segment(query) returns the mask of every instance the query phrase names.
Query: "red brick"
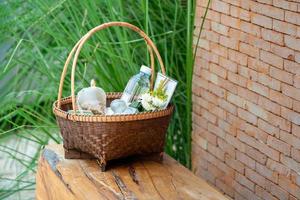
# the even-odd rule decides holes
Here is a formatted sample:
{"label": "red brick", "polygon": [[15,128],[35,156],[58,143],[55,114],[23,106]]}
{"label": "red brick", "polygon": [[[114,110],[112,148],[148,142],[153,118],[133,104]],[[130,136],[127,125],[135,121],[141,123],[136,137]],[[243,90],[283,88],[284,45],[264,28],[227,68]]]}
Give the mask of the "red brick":
{"label": "red brick", "polygon": [[278,32],[266,29],[262,29],[261,31],[262,35],[262,38],[265,40],[281,45],[283,45],[283,34],[279,33]]}
{"label": "red brick", "polygon": [[217,105],[218,101],[219,98],[214,94],[207,91],[208,90],[201,89],[200,96],[210,102],[214,104],[215,105]]}
{"label": "red brick", "polygon": [[[244,32],[251,34],[251,35],[260,37],[261,35],[260,27],[254,24],[243,21],[241,21],[240,25],[240,29]],[[241,40],[244,41],[245,41],[245,39]],[[256,21],[256,18],[255,19]]]}
{"label": "red brick", "polygon": [[268,134],[265,132],[261,130],[255,126],[252,125],[248,123],[246,123],[245,122],[244,127],[241,128],[241,129],[246,132],[249,136],[254,137],[258,140],[263,142],[266,143],[267,141]]}
{"label": "red brick", "polygon": [[226,111],[221,108],[217,106],[214,106],[211,110],[210,108],[211,113],[215,115],[221,119],[225,120],[226,118]]}
{"label": "red brick", "polygon": [[258,14],[254,13],[251,16],[251,22],[258,25],[263,27],[266,28],[272,28],[272,19],[263,15]]}
{"label": "red brick", "polygon": [[287,59],[291,57],[294,57],[294,50],[292,50],[286,47],[280,46],[275,44],[271,44],[271,52],[279,56]]}
{"label": "red brick", "polygon": [[297,5],[296,1],[295,3],[284,0],[273,0],[273,5],[277,7],[282,8],[286,10],[298,11],[297,10]]}
{"label": "red brick", "polygon": [[216,11],[227,14],[229,14],[229,8],[230,8],[228,3],[223,2],[219,0],[215,0],[211,2],[211,8]]}
{"label": "red brick", "polygon": [[272,90],[270,90],[270,99],[283,106],[290,108],[292,108],[292,99],[285,95],[279,92]]}
{"label": "red brick", "polygon": [[286,155],[290,155],[291,149],[291,145],[288,144],[277,139],[277,138],[270,136],[268,136],[268,139],[267,144],[272,147],[272,148],[277,150],[281,152]]}
{"label": "red brick", "polygon": [[260,151],[266,155],[270,158],[271,158],[276,161],[279,161],[279,152],[269,147],[264,143],[260,142],[256,142],[256,144],[255,148],[256,148]]}
{"label": "red brick", "polygon": [[257,2],[267,4],[272,5],[272,0],[257,0]]}
{"label": "red brick", "polygon": [[219,148],[213,145],[209,144],[208,143],[207,148],[208,152],[216,157],[221,160],[224,161],[224,159],[225,153]]}
{"label": "red brick", "polygon": [[269,72],[269,65],[265,63],[260,61],[257,59],[249,57],[248,60],[248,67],[257,71],[258,72],[264,73],[265,74]]}
{"label": "red brick", "polygon": [[247,100],[253,103],[257,103],[256,104],[258,103],[258,99],[259,95],[249,90],[242,87],[238,87],[238,94],[241,98],[242,97]]}
{"label": "red brick", "polygon": [[293,135],[289,133],[284,131],[280,131],[280,139],[296,148],[296,149],[300,149],[300,138],[298,138]]}
{"label": "red brick", "polygon": [[263,96],[264,96],[268,97],[269,95],[269,89],[266,87],[258,83],[252,81],[248,81],[247,86],[248,89],[257,93]]}
{"label": "red brick", "polygon": [[255,160],[254,160],[246,155],[246,154],[239,152],[241,151],[236,151],[236,159],[241,162],[247,166],[252,169],[255,169]]}
{"label": "red brick", "polygon": [[226,58],[228,54],[227,48],[224,47],[216,43],[212,42],[210,44],[211,51],[216,54]]}
{"label": "red brick", "polygon": [[276,198],[271,194],[267,191],[261,187],[257,185],[256,185],[255,189],[255,193],[260,197],[265,200],[275,200],[278,198]]}
{"label": "red brick", "polygon": [[210,63],[209,68],[211,72],[223,78],[226,78],[227,75],[227,71],[223,68],[218,65],[214,64],[215,63]]}
{"label": "red brick", "polygon": [[269,191],[277,198],[281,200],[287,200],[289,195],[287,194],[289,193],[284,190],[279,186],[270,182],[268,182],[268,186],[267,186]]}
{"label": "red brick", "polygon": [[215,84],[211,83],[209,83],[209,91],[214,94],[218,96],[218,97],[225,98],[226,94],[226,91]]}
{"label": "red brick", "polygon": [[300,64],[296,62],[287,60],[284,60],[284,69],[289,72],[294,74],[298,74],[299,76],[300,72]]}
{"label": "red brick", "polygon": [[268,159],[267,162],[266,166],[270,169],[286,176],[290,174],[290,169],[282,164],[271,159]]}
{"label": "red brick", "polygon": [[235,50],[228,49],[228,53],[229,59],[239,64],[243,65],[247,65],[247,56],[237,51],[233,51]]}
{"label": "red brick", "polygon": [[278,138],[279,134],[279,128],[276,127],[270,124],[263,120],[259,119],[258,122],[258,128],[270,134],[270,135],[277,136]]}
{"label": "red brick", "polygon": [[256,145],[257,142],[255,138],[248,135],[244,132],[240,131],[237,131],[237,138],[241,141],[252,147],[257,148]]}
{"label": "red brick", "polygon": [[293,124],[292,125],[292,134],[299,138],[300,138],[300,126]]}
{"label": "red brick", "polygon": [[218,82],[220,83],[218,85],[229,92],[234,93],[232,94],[237,94],[238,86],[228,80],[226,80],[221,78],[220,77]]}
{"label": "red brick", "polygon": [[243,87],[246,87],[247,83],[247,79],[237,74],[230,72],[228,72],[228,80],[234,83]]}
{"label": "red brick", "polygon": [[257,81],[258,81],[258,73],[255,71],[247,67],[246,67],[239,65],[238,68],[238,73],[243,76],[247,78],[248,80]]}
{"label": "red brick", "polygon": [[293,110],[297,112],[300,112],[300,101],[294,100],[293,101]]}
{"label": "red brick", "polygon": [[298,25],[300,25],[300,14],[295,12],[287,11],[285,11],[285,21]]}
{"label": "red brick", "polygon": [[300,199],[300,187],[294,184],[286,177],[282,175],[280,175],[279,178],[279,186],[280,186],[287,191],[297,198]]}
{"label": "red brick", "polygon": [[261,60],[280,69],[283,69],[283,59],[280,57],[276,55],[266,51],[262,50],[260,52],[260,56]]}
{"label": "red brick", "polygon": [[[244,42],[248,40],[249,36],[249,35],[244,32],[243,32],[239,30],[233,29],[235,28],[231,28],[230,27],[229,32],[230,37],[236,39],[234,40],[242,41]],[[247,23],[250,24],[252,23]],[[255,26],[254,24],[253,26]]]}
{"label": "red brick", "polygon": [[257,105],[250,102],[247,102],[246,105],[246,110],[247,110],[256,116],[261,118],[267,120],[268,116],[268,111],[267,111],[263,108]]}
{"label": "red brick", "polygon": [[197,50],[196,56],[200,56],[204,59],[211,62],[218,63],[219,61],[219,56],[216,55],[212,53],[202,49],[198,49],[198,52]]}
{"label": "red brick", "polygon": [[218,127],[225,131],[226,132],[234,136],[236,136],[236,128],[228,122],[227,123],[227,119],[225,120],[219,119],[218,122]]}
{"label": "red brick", "polygon": [[202,128],[197,125],[195,125],[193,126],[195,135],[197,134],[203,138],[208,142],[214,145],[217,145],[217,139],[216,135],[215,135],[211,133],[207,130]]}
{"label": "red brick", "polygon": [[290,73],[283,70],[278,69],[273,67],[270,67],[270,76],[281,81],[292,85],[293,83],[293,74]]}
{"label": "red brick", "polygon": [[250,45],[241,42],[239,48],[239,50],[243,53],[253,57],[259,57],[259,49]]}
{"label": "red brick", "polygon": [[204,109],[202,109],[201,112],[202,116],[209,121],[213,123],[216,123],[217,119],[218,118],[214,115],[213,115],[208,111]]}
{"label": "red brick", "polygon": [[294,78],[294,84],[293,84],[296,88],[300,88],[300,75],[295,75]]}
{"label": "red brick", "polygon": [[277,104],[262,96],[259,96],[258,103],[258,105],[271,112],[277,115],[280,115],[280,105]]}
{"label": "red brick", "polygon": [[225,158],[225,163],[230,167],[234,169],[242,174],[244,173],[244,165],[240,162],[234,159],[228,155],[226,153]]}
{"label": "red brick", "polygon": [[237,107],[223,99],[220,99],[219,106],[225,110],[235,115],[237,114]]}
{"label": "red brick", "polygon": [[258,163],[256,163],[256,167],[255,171],[256,171],[261,175],[266,178],[275,183],[278,183],[278,172],[271,170],[264,165],[262,165]]}
{"label": "red brick", "polygon": [[256,184],[264,188],[265,188],[266,184],[265,185],[266,180],[265,178],[254,171],[248,168],[246,168],[245,171],[246,177],[248,178]]}
{"label": "red brick", "polygon": [[223,130],[213,124],[209,123],[208,124],[208,130],[212,133],[219,137],[223,138],[223,139],[225,138],[225,134]]}
{"label": "red brick", "polygon": [[264,4],[257,3],[252,1],[250,5],[251,12],[252,11],[277,19],[282,20],[284,19],[284,11],[282,9],[276,8],[276,7]]}
{"label": "red brick", "polygon": [[238,116],[248,122],[253,124],[257,124],[257,117],[249,112],[245,110],[238,108]]}
{"label": "red brick", "polygon": [[216,22],[212,22],[211,25],[212,30],[222,35],[223,35],[227,36],[229,31],[229,27],[228,27]]}
{"label": "red brick", "polygon": [[231,145],[227,143],[227,142],[220,138],[218,138],[218,147],[224,151],[224,152],[228,154],[232,157],[235,157],[235,148]]}
{"label": "red brick", "polygon": [[233,50],[238,50],[238,41],[236,39],[227,37],[225,36],[220,36],[220,41],[219,43],[224,46],[228,48],[235,49]]}
{"label": "red brick", "polygon": [[239,18],[246,21],[250,21],[250,12],[246,10],[239,8],[241,7],[232,6],[231,4],[230,9],[230,15],[234,17]]}
{"label": "red brick", "polygon": [[238,149],[240,150],[238,151],[245,152],[246,147],[247,146],[235,137],[229,134],[226,134],[225,139],[225,141],[229,143],[231,145]]}
{"label": "red brick", "polygon": [[249,146],[246,146],[246,154],[253,159],[260,163],[264,165],[266,164],[267,159],[266,155],[263,154],[257,150]]}
{"label": "red brick", "polygon": [[233,188],[229,185],[228,185],[225,183],[224,183],[218,179],[216,179],[216,187],[220,189],[222,191],[228,195],[232,198],[234,196],[234,192]]}
{"label": "red brick", "polygon": [[255,189],[255,184],[248,179],[243,175],[238,173],[235,173],[235,180],[240,184],[246,187],[252,191],[256,190]]}
{"label": "red brick", "polygon": [[285,45],[290,48],[295,50],[300,51],[300,39],[296,39],[295,37],[292,37],[288,35],[285,35],[284,38]]}
{"label": "red brick", "polygon": [[299,100],[300,98],[300,89],[295,88],[286,84],[282,84],[282,93],[297,100]]}
{"label": "red brick", "polygon": [[248,35],[249,40],[248,38],[248,40],[249,44],[253,45],[253,46],[258,48],[261,49],[268,51],[270,51],[271,47],[271,43],[270,42],[260,38],[250,35]]}
{"label": "red brick", "polygon": [[[208,40],[200,39],[199,40],[197,48],[198,47],[199,47],[208,51],[210,50],[209,40],[208,42]],[[196,47],[197,43],[198,38],[194,36],[193,41],[193,45],[195,45]]]}
{"label": "red brick", "polygon": [[281,129],[289,132],[291,129],[291,122],[283,118],[278,116],[271,113],[268,113],[268,120],[267,120],[269,123],[274,125],[275,126],[280,128]]}
{"label": "red brick", "polygon": [[[253,192],[247,188],[239,184],[238,182],[234,181],[233,186],[233,188],[237,191],[239,192],[237,193],[236,192],[235,197],[236,200],[241,200],[245,198],[245,199],[252,200],[262,200]],[[242,197],[236,196],[236,195],[240,195],[238,194],[239,193],[243,196]]]}
{"label": "red brick", "polygon": [[250,2],[248,1],[240,1],[240,7],[244,8],[242,9],[250,10]]}
{"label": "red brick", "polygon": [[221,23],[227,26],[234,28],[239,29],[240,25],[240,19],[235,18],[222,14],[221,17]]}
{"label": "red brick", "polygon": [[196,144],[200,147],[206,150],[207,148],[207,144],[208,144],[207,140],[206,140],[200,136],[200,135],[193,132],[192,135],[193,137],[192,138],[195,143]]}
{"label": "red brick", "polygon": [[[221,14],[218,12],[212,11],[214,10],[209,10],[209,12],[207,14],[207,19],[209,19],[215,22],[220,22]],[[203,16],[204,11],[199,13],[200,15],[196,17],[197,18],[195,19],[200,18]],[[205,10],[205,8],[202,9]],[[205,5],[207,5],[206,3]]]}
{"label": "red brick", "polygon": [[289,109],[284,107],[281,107],[281,116],[289,121],[290,121],[297,125],[300,125],[300,114]]}
{"label": "red brick", "polygon": [[292,24],[290,24],[286,22],[275,20],[273,20],[273,29],[279,32],[291,35],[296,35],[297,33],[297,26],[296,26]]}
{"label": "red brick", "polygon": [[220,62],[219,64],[227,70],[232,72],[235,73],[237,72],[237,64],[232,61],[222,57],[220,57]]}
{"label": "red brick", "polygon": [[292,148],[291,151],[291,157],[296,161],[299,163],[300,163],[300,150],[298,149]]}

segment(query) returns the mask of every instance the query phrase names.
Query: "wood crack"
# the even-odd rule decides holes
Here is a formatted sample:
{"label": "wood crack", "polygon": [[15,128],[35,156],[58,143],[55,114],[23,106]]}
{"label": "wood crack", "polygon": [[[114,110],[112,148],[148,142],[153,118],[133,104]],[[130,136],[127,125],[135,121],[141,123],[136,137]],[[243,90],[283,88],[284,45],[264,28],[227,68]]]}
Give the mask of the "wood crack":
{"label": "wood crack", "polygon": [[112,174],[116,183],[120,190],[123,195],[123,199],[126,200],[137,200],[137,199],[133,193],[133,192],[130,191],[126,186],[122,180],[121,177],[117,175],[113,170],[112,173]]}

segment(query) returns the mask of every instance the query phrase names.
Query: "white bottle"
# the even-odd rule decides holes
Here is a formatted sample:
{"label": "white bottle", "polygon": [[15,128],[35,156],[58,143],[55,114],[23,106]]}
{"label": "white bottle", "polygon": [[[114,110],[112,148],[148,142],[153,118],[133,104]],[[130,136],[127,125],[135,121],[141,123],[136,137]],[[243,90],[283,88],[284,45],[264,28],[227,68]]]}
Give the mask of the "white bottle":
{"label": "white bottle", "polygon": [[142,65],[140,69],[140,72],[132,77],[130,79],[128,82],[121,98],[121,100],[123,100],[128,104],[129,104],[135,100],[138,100],[140,96],[141,95],[149,91],[150,87],[150,80],[151,70],[149,67]]}

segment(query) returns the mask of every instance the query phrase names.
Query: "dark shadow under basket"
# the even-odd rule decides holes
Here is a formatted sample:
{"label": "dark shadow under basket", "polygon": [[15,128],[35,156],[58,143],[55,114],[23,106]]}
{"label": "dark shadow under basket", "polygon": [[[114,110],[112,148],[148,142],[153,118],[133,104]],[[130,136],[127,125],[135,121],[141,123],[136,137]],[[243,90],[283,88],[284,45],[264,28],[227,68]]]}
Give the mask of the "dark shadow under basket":
{"label": "dark shadow under basket", "polygon": [[[62,99],[61,104],[61,109],[58,109],[56,100],[53,108],[64,142],[64,147],[66,152],[75,150],[79,152],[84,152],[99,160],[104,170],[107,162],[108,161],[133,155],[146,155],[154,153],[159,153],[163,152],[166,133],[171,115],[173,111],[173,106],[170,106],[166,109],[153,112],[149,112],[127,115],[109,115],[111,116],[100,115],[88,116],[69,114],[65,112],[72,108],[71,97]],[[107,103],[110,104],[111,100],[120,97],[120,93],[109,93],[107,96]],[[83,156],[73,155],[73,157],[71,153],[66,157],[73,158],[85,157]]]}

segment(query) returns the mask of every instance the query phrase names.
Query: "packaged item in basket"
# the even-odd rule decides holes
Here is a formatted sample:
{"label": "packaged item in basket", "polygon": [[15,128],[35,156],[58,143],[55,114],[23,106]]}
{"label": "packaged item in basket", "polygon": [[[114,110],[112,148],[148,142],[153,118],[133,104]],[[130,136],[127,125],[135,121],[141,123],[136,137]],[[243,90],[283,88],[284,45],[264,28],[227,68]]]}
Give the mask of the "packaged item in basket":
{"label": "packaged item in basket", "polygon": [[166,100],[165,98],[164,105],[162,107],[164,110],[167,107],[173,95],[176,88],[178,82],[177,81],[158,72],[157,74],[156,83],[155,81],[154,91],[155,91],[160,88],[163,88],[160,90],[164,90],[164,94],[166,95]]}
{"label": "packaged item in basket", "polygon": [[177,83],[178,82],[160,73],[158,73],[154,88],[155,89],[151,92],[146,93],[141,96],[141,104],[143,108],[147,111],[152,111],[160,109],[165,109],[168,105],[171,99],[176,87]]}

